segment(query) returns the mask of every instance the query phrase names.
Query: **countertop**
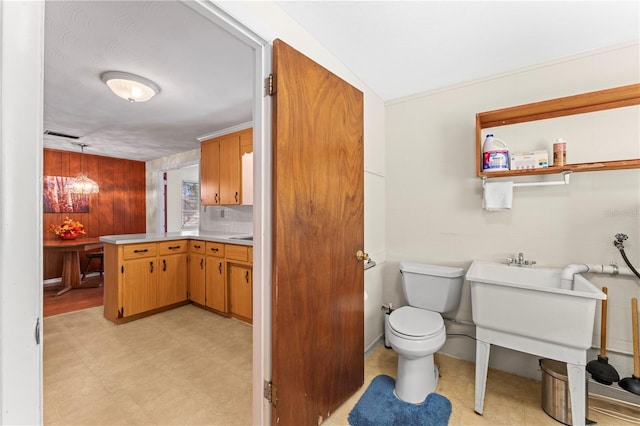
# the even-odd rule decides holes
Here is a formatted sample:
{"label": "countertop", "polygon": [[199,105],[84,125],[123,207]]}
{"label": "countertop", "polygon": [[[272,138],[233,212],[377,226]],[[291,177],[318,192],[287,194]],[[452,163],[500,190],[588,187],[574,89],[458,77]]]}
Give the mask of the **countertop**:
{"label": "countertop", "polygon": [[181,239],[208,241],[249,246],[253,246],[253,240],[241,239],[250,236],[250,234],[242,233],[231,233],[204,231],[195,231],[187,231],[163,233],[127,234],[101,236],[100,241],[104,243],[115,244],[127,244],[144,243],[166,241]]}

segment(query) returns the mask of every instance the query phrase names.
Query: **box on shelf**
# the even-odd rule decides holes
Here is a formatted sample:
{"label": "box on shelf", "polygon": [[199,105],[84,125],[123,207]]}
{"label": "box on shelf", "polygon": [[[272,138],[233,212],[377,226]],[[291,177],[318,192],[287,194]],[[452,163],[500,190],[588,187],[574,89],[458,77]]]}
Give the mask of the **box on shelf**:
{"label": "box on shelf", "polygon": [[510,156],[510,169],[514,170],[535,169],[548,167],[548,152],[545,150],[536,150],[538,151],[520,152],[512,153]]}

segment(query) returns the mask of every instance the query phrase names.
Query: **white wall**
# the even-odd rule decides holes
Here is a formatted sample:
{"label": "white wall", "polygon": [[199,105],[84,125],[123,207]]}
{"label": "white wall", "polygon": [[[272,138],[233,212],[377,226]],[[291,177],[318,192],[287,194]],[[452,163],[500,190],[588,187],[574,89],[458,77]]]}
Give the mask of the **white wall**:
{"label": "white wall", "polygon": [[200,161],[200,149],[196,149],[146,162],[146,233],[158,233],[163,232],[163,206],[162,183],[162,174],[166,171],[173,170],[192,165],[199,165]]}
{"label": "white wall", "polygon": [[[625,245],[627,254],[636,267],[640,267],[640,170],[574,173],[568,186],[514,188],[513,210],[488,213],[481,208],[482,192],[480,179],[475,176],[475,113],[640,82],[640,47],[635,43],[614,47],[435,92],[396,101],[387,104],[387,151],[386,244],[388,256],[384,292],[384,299],[403,304],[398,267],[400,259],[466,267],[475,259],[501,261],[520,252],[540,265],[558,267],[573,263],[609,264],[612,260],[624,267],[622,257],[612,244],[615,234],[621,232],[630,235]],[[640,113],[636,110],[628,114],[598,120],[613,122],[617,131],[609,135],[601,135],[593,117],[560,126],[549,121],[536,123],[537,128],[518,132],[504,128],[494,129],[505,141],[524,150],[535,149],[536,138],[527,139],[526,134],[535,131],[537,139],[550,145],[558,135],[568,140],[568,161],[596,161],[582,159],[594,153],[598,145],[606,145],[599,157],[619,146],[632,158],[640,158]],[[609,287],[609,359],[623,377],[631,376],[632,370],[631,354],[630,298],[640,296],[640,280],[629,278],[587,275],[596,285]],[[538,379],[537,359],[523,357],[512,351],[492,350],[491,366]],[[444,349],[448,354],[475,361],[475,344],[471,338],[451,336]],[[466,283],[461,306],[455,317],[461,321],[472,321],[469,288]],[[448,323],[449,332],[473,334],[473,326]],[[594,343],[599,344],[599,310],[594,333]],[[560,179],[554,176],[535,179]],[[596,359],[594,351],[587,359]]]}
{"label": "white wall", "polygon": [[167,171],[167,232],[175,232],[184,230],[182,226],[182,181],[195,182],[199,182],[200,178],[199,171],[199,165],[193,165]]}

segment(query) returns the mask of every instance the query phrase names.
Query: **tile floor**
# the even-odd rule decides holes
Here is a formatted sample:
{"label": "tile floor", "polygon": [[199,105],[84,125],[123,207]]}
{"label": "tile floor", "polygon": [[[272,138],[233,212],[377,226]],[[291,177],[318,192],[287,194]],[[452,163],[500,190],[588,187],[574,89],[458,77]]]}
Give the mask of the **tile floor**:
{"label": "tile floor", "polygon": [[[238,321],[227,319],[189,305],[171,311],[117,326],[104,319],[100,307],[44,318],[44,425],[251,425],[251,327]],[[489,371],[483,417],[474,413],[474,364],[445,356],[435,355],[442,376],[436,391],[449,398],[453,406],[450,425],[560,425],[540,408],[540,382],[493,370]],[[365,385],[323,424],[330,425],[347,425],[348,414],[373,378],[381,373],[395,377],[397,357],[394,352],[380,344],[367,358],[365,364]],[[633,423],[590,410],[589,417],[600,425],[629,425]],[[614,405],[613,412],[620,412]]]}

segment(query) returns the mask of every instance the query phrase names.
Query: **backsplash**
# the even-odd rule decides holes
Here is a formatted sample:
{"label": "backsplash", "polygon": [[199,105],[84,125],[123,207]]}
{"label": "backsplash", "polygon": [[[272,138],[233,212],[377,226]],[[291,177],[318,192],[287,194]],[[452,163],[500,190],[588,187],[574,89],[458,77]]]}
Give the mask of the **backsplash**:
{"label": "backsplash", "polygon": [[253,234],[253,206],[249,205],[231,205],[227,206],[200,206],[200,231],[232,233],[242,233]]}

